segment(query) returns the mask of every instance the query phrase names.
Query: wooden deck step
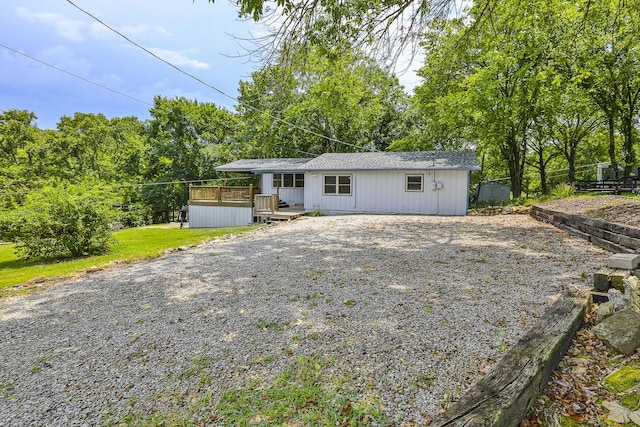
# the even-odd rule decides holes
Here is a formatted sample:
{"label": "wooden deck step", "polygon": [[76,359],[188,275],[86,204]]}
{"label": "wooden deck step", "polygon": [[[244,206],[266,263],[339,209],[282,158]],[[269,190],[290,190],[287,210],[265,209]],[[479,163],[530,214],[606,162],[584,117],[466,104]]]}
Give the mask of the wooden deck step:
{"label": "wooden deck step", "polygon": [[305,214],[302,212],[277,212],[269,216],[269,222],[282,221],[289,221],[293,219],[295,219]]}

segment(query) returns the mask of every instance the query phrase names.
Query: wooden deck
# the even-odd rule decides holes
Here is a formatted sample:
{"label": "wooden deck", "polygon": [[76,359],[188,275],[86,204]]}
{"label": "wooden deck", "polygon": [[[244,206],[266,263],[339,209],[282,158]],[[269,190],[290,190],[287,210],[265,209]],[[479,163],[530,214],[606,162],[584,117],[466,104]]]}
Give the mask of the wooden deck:
{"label": "wooden deck", "polygon": [[193,206],[237,207],[245,208],[249,207],[253,208],[253,216],[255,222],[264,222],[287,221],[297,218],[305,214],[303,205],[296,205],[288,207],[283,207],[276,194],[260,194],[259,188],[254,188],[252,185],[243,187],[236,186],[190,185],[190,197],[189,204]]}
{"label": "wooden deck", "polygon": [[256,214],[257,222],[266,222],[285,221],[289,221],[300,217],[305,214],[304,207],[301,205],[296,205],[285,208],[281,208],[272,213],[264,213]]}

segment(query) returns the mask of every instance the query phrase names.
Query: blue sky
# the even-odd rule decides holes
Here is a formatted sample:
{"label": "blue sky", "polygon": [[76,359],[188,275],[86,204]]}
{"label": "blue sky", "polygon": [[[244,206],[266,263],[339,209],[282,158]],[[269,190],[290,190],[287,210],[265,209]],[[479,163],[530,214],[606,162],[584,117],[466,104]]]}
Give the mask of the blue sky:
{"label": "blue sky", "polygon": [[[54,128],[60,117],[78,112],[104,114],[108,117],[132,115],[144,120],[149,117],[148,110],[155,94],[170,97],[180,96],[210,102],[231,109],[235,102],[173,69],[109,30],[65,0],[1,0],[0,8],[0,45],[0,69],[0,110],[23,109],[35,112],[38,118],[37,123],[40,128]],[[213,4],[205,0],[112,0],[106,1],[72,0],[76,4],[159,56],[235,98],[240,80],[248,80],[250,73],[258,66],[244,57],[233,57],[245,52],[242,42],[229,34],[242,38],[264,33],[264,29],[252,21],[237,20],[237,9],[225,0],[218,0]],[[18,54],[13,49],[99,84],[137,99],[130,99],[86,82]],[[410,74],[400,79],[410,89],[416,78]]]}

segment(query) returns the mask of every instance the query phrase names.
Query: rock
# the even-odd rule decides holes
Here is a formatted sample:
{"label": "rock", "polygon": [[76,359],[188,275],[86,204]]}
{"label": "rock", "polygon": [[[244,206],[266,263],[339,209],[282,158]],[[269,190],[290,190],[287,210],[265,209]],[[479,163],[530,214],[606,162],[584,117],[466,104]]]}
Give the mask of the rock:
{"label": "rock", "polygon": [[609,346],[622,353],[627,354],[633,353],[640,345],[640,313],[632,309],[625,309],[615,313],[598,324],[593,329],[594,334]]}
{"label": "rock", "polygon": [[640,255],[636,254],[622,253],[618,253],[613,255],[608,258],[608,266],[611,268],[616,268],[628,270],[632,270],[639,266],[640,260]]}
{"label": "rock", "polygon": [[594,274],[594,286],[597,291],[602,292],[607,292],[610,287],[610,281],[609,272],[605,270],[600,270]]}
{"label": "rock", "polygon": [[629,304],[627,299],[621,291],[612,288],[607,292],[608,300],[614,304],[614,311],[619,311],[627,308]]}
{"label": "rock", "polygon": [[615,307],[613,301],[609,301],[598,306],[596,317],[596,324],[598,324],[615,313]]}
{"label": "rock", "polygon": [[640,279],[635,276],[629,276],[623,280],[625,298],[628,300],[632,308],[639,312],[640,312]]}
{"label": "rock", "polygon": [[632,274],[629,271],[604,268],[594,274],[594,287],[601,292],[606,292],[608,289],[613,288],[617,289],[622,292],[624,292],[624,280]]}
{"label": "rock", "polygon": [[631,274],[627,271],[617,271],[610,273],[609,277],[610,283],[610,287],[614,288],[624,293],[624,280]]}

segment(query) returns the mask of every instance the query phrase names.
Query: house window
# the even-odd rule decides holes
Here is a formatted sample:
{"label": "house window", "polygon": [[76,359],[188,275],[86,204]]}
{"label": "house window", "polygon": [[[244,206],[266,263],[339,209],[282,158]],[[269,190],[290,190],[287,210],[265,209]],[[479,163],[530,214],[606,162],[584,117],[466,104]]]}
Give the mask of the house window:
{"label": "house window", "polygon": [[351,195],[351,175],[324,175],[324,194],[329,195]]}
{"label": "house window", "polygon": [[409,192],[419,192],[423,191],[423,175],[406,175],[406,191]]}
{"label": "house window", "polygon": [[275,174],[274,172],[272,183],[274,189],[278,187],[283,188],[304,188],[304,174]]}

